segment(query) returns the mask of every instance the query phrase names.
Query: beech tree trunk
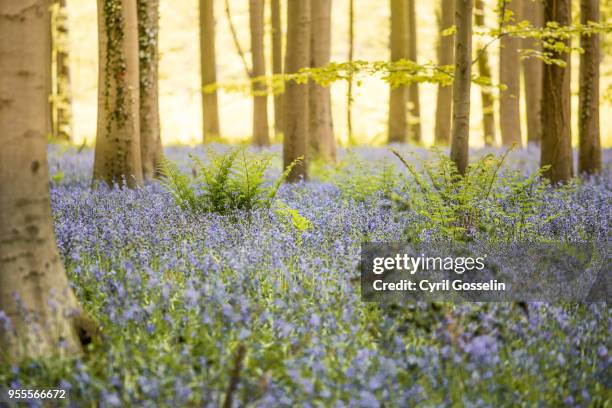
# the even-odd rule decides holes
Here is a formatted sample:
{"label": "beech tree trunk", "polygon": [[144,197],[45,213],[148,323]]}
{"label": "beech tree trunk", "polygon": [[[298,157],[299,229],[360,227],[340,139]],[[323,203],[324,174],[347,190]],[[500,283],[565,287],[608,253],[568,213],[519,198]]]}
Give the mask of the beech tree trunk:
{"label": "beech tree trunk", "polygon": [[[249,14],[251,37],[252,71],[251,71],[252,79],[266,76],[264,49],[264,0],[249,0]],[[258,146],[266,146],[270,144],[269,135],[267,101],[267,87],[265,82],[257,82],[253,84],[253,143]]]}
{"label": "beech tree trunk", "polygon": [[[453,94],[453,86],[438,86],[437,98],[434,141],[436,145],[448,145],[450,142],[451,128],[451,117]],[[439,22],[439,26],[440,36],[438,50],[438,61],[439,65],[450,65],[454,64],[454,35],[443,36],[442,32],[447,29],[451,28],[455,23],[455,0],[441,0],[441,6]]]}
{"label": "beech tree trunk", "polygon": [[451,160],[455,163],[460,174],[464,175],[468,166],[469,142],[470,108],[472,37],[472,18],[473,4],[472,0],[455,0],[455,21],[456,27],[455,50],[455,73],[453,85],[452,126],[452,138],[450,156]]}
{"label": "beech tree trunk", "polygon": [[[527,137],[528,143],[539,144],[541,139],[541,111],[543,62],[537,58],[527,58],[522,61],[523,71],[527,124]],[[543,22],[543,7],[542,0],[524,0],[523,5],[523,18],[528,21],[535,27],[541,27]],[[532,50],[541,51],[541,46],[536,39],[527,38],[523,40],[523,48]]]}
{"label": "beech tree trunk", "polygon": [[[545,65],[543,74],[542,117],[541,166],[551,166],[544,174],[554,183],[569,181],[573,174],[573,164],[571,144],[570,75],[570,59],[568,53],[555,53],[552,57],[556,59],[560,59],[566,63],[566,67],[561,67],[555,64]],[[571,25],[571,0],[545,0],[544,13],[545,22],[555,22],[562,26]]]}
{"label": "beech tree trunk", "polygon": [[[309,127],[310,147],[313,155],[327,161],[335,161],[336,154],[331,106],[331,98],[330,87],[324,87],[311,80],[309,84]],[[310,67],[319,67],[327,65],[330,61],[331,51],[331,10],[332,4],[331,0],[311,0],[311,48]]]}
{"label": "beech tree trunk", "polygon": [[214,4],[214,0],[200,0],[199,6],[200,16],[200,54],[202,93],[203,131],[203,141],[206,142],[216,138],[220,135],[218,104],[217,90],[206,92],[203,89],[208,85],[217,83],[216,72],[215,31]]}
{"label": "beech tree trunk", "polygon": [[160,159],[163,154],[160,131],[158,76],[158,43],[159,21],[159,0],[137,0],[138,7],[139,48],[140,112],[140,133],[142,170],[144,179],[152,179],[156,174]]}
{"label": "beech tree trunk", "polygon": [[[309,111],[308,84],[299,84],[290,80],[286,85],[283,110],[284,138],[283,149],[284,167],[288,166],[297,159],[302,157],[302,161],[295,165],[286,180],[293,182],[308,178],[307,168],[308,164],[308,157],[307,152],[309,128]],[[288,1],[287,14],[287,47],[285,63],[285,72],[289,74],[296,73],[300,68],[308,67],[310,60],[311,6],[311,0],[301,0],[299,1]]]}
{"label": "beech tree trunk", "polygon": [[[421,132],[420,109],[419,87],[418,83],[413,83],[408,86],[407,92],[407,96],[409,107],[409,140],[414,143],[421,144]],[[406,9],[407,17],[407,33],[408,37],[407,46],[407,58],[412,61],[418,62],[417,32],[417,25],[415,0],[407,0],[407,5]]]}
{"label": "beech tree trunk", "polygon": [[[347,139],[349,146],[354,145],[352,119],[353,88],[353,81],[352,74],[349,74],[347,81],[346,109]],[[348,21],[349,25],[348,34],[348,61],[353,63],[354,57],[354,41],[355,37],[354,32],[354,0],[349,0],[349,10]]]}
{"label": "beech tree trunk", "polygon": [[[280,0],[271,0],[271,18],[272,28],[271,32],[272,42],[272,69],[273,75],[281,75],[283,72],[283,56],[282,39],[283,37],[281,15],[281,4]],[[274,122],[275,134],[281,134],[283,130],[282,118],[283,118],[282,110],[283,106],[283,93],[279,93],[274,96]]]}
{"label": "beech tree trunk", "polygon": [[10,320],[10,324],[0,323],[0,360],[9,359],[1,362],[17,363],[25,358],[78,353],[81,347],[77,334],[77,319],[82,311],[70,287],[57,250],[51,215],[47,159],[47,123],[49,115],[48,97],[50,32],[49,4],[47,0],[1,0],[0,5],[0,146],[0,262],[0,309]]}
{"label": "beech tree trunk", "polygon": [[65,140],[71,140],[73,131],[72,124],[72,108],[71,79],[69,63],[69,30],[67,18],[66,4],[66,0],[53,0],[52,42],[52,104],[52,135],[54,139]]}
{"label": "beech tree trunk", "polygon": [[139,59],[137,9],[136,0],[98,0],[99,56],[98,116],[94,168],[94,179],[104,181],[110,184],[115,182],[122,183],[123,179],[131,187],[141,184],[143,180],[140,143],[139,92]]}
{"label": "beech tree trunk", "polygon": [[[388,143],[402,143],[406,141],[407,129],[406,111],[407,91],[405,86],[399,86],[390,88],[388,127]],[[391,0],[391,34],[390,39],[391,61],[395,62],[407,58],[407,0]]]}
{"label": "beech tree trunk", "polygon": [[[494,106],[494,98],[492,93],[490,87],[484,86],[481,85],[480,90],[481,90],[482,112],[484,140],[486,146],[493,146],[495,143],[495,129]],[[477,63],[478,65],[479,75],[482,77],[491,78],[491,70],[488,57],[488,52],[484,49],[480,48],[477,53],[478,59]],[[485,27],[484,4],[483,0],[475,0],[475,24],[480,27]]]}
{"label": "beech tree trunk", "polygon": [[[579,173],[596,173],[600,171],[602,165],[600,139],[599,106],[599,83],[600,43],[599,33],[590,36],[582,35],[580,39],[580,45],[584,52],[580,57],[580,67],[579,116]],[[600,22],[600,7],[599,0],[581,0],[580,6],[581,14],[581,24],[586,25],[590,22]]]}
{"label": "beech tree trunk", "polygon": [[[520,57],[518,52],[521,40],[519,38],[508,36],[503,36],[500,41],[500,81],[506,88],[500,92],[500,122],[502,143],[504,146],[521,145],[520,102]],[[520,21],[522,0],[502,0],[505,4],[506,16],[501,16],[505,24],[513,24]],[[512,13],[510,22],[506,21],[505,18]]]}

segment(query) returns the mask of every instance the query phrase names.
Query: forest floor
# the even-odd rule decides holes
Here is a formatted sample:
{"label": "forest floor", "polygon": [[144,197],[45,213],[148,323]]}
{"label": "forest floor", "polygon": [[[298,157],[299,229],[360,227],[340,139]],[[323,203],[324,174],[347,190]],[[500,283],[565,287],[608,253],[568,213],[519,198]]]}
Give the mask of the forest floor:
{"label": "forest floor", "polygon": [[[14,388],[64,388],[74,406],[86,406],[102,400],[104,406],[219,406],[227,400],[229,388],[235,406],[445,406],[601,406],[611,402],[612,338],[612,309],[609,304],[529,304],[527,314],[511,303],[469,304],[409,303],[394,308],[361,301],[359,285],[360,246],[363,241],[392,242],[405,240],[409,229],[427,239],[428,234],[411,208],[400,209],[369,187],[386,182],[372,174],[382,161],[397,162],[386,149],[360,148],[336,170],[314,165],[312,182],[281,186],[278,199],[309,222],[299,229],[275,210],[257,209],[250,215],[197,214],[180,207],[157,181],[135,190],[90,187],[93,151],[50,148],[51,195],[58,245],[77,296],[102,327],[102,340],[74,361],[37,361],[0,375],[0,381]],[[595,240],[608,240],[612,192],[612,151],[604,151],[605,173],[561,190],[542,188],[538,200],[545,203],[533,217],[529,228],[560,241],[582,233]],[[505,167],[527,174],[534,171],[539,160],[537,148],[512,152]],[[204,148],[169,147],[166,154],[182,168],[189,170],[188,153],[204,157]],[[417,157],[429,157],[425,151],[417,150]]]}

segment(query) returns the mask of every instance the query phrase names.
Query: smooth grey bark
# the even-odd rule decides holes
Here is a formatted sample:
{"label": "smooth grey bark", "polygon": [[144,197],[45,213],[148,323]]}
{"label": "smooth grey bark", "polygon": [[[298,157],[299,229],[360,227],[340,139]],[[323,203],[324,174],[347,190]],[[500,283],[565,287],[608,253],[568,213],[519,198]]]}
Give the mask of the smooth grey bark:
{"label": "smooth grey bark", "polygon": [[472,22],[473,0],[455,0],[455,21],[456,27],[455,50],[455,70],[453,86],[452,129],[450,157],[457,167],[459,174],[464,175],[468,166],[469,142],[470,107],[472,38]]}
{"label": "smooth grey bark", "polygon": [[[521,145],[520,101],[520,63],[519,50],[521,39],[507,35],[501,37],[500,44],[500,83],[507,87],[500,94],[500,121],[502,145],[506,146]],[[505,16],[502,17],[504,24],[519,22],[522,14],[521,0],[502,0],[506,4],[502,9],[506,11],[506,15],[511,15],[510,22],[506,21]]]}
{"label": "smooth grey bark", "polygon": [[[494,97],[490,88],[486,86],[481,86],[482,115],[484,138],[485,146],[493,146],[495,143],[495,134]],[[491,70],[487,50],[482,47],[477,52],[478,59],[477,64],[480,77],[491,78]],[[475,0],[475,24],[480,27],[485,27],[484,4],[483,0]]]}
{"label": "smooth grey bark", "polygon": [[[336,154],[332,116],[330,87],[324,87],[311,80],[309,84],[309,133],[310,147],[314,156],[329,162],[335,161]],[[321,67],[329,64],[331,53],[331,18],[332,0],[311,0],[311,18],[312,22],[311,37],[311,45],[310,67]]]}
{"label": "smooth grey bark", "polygon": [[252,66],[251,75],[252,79],[257,81],[253,85],[253,124],[252,128],[253,140],[253,144],[260,146],[266,146],[270,144],[269,133],[267,104],[268,100],[266,82],[258,82],[257,79],[265,77],[266,73],[264,50],[264,0],[249,0],[249,14],[251,38],[251,44]]}
{"label": "smooth grey bark", "polygon": [[[271,21],[272,25],[271,29],[272,45],[272,72],[274,76],[282,75],[283,71],[283,55],[282,40],[283,36],[281,14],[281,0],[271,0]],[[281,134],[283,130],[282,119],[283,115],[282,110],[283,103],[282,102],[283,96],[281,92],[274,95],[274,127],[276,135]]]}
{"label": "smooth grey bark", "polygon": [[[355,144],[353,137],[352,113],[353,93],[353,81],[352,74],[349,74],[347,89],[346,106],[347,134],[348,144],[351,145]],[[349,19],[348,42],[348,56],[347,60],[351,63],[354,59],[354,44],[355,40],[354,25],[354,0],[349,0],[349,14],[348,19]]]}
{"label": "smooth grey bark", "polygon": [[49,112],[48,100],[50,32],[49,4],[47,0],[1,0],[0,5],[0,146],[0,252],[0,309],[10,321],[0,323],[0,363],[17,363],[27,358],[59,356],[81,352],[81,345],[78,336],[81,308],[70,287],[57,249],[51,214],[47,158],[47,132]]}
{"label": "smooth grey bark", "polygon": [[[405,86],[390,87],[388,125],[388,143],[402,143],[406,141],[407,131],[406,103],[407,99],[407,91]],[[395,62],[407,58],[407,0],[391,0],[391,32],[390,41],[391,61]]]}
{"label": "smooth grey bark", "polygon": [[[420,144],[422,139],[421,132],[421,128],[419,88],[419,84],[415,82],[409,85],[407,91],[407,101],[409,105],[408,136],[410,141],[416,144]],[[407,34],[408,38],[407,45],[407,58],[412,61],[418,62],[417,31],[417,24],[415,0],[408,0],[406,9],[407,17]]]}
{"label": "smooth grey bark", "polygon": [[216,73],[215,27],[214,6],[214,0],[200,0],[199,4],[200,22],[200,54],[202,97],[203,129],[203,141],[206,142],[219,137],[220,133],[218,101],[217,91],[205,92],[204,88],[217,82]]}
{"label": "smooth grey bark", "polygon": [[[566,182],[573,176],[573,163],[571,143],[571,109],[570,102],[571,98],[570,87],[571,74],[570,69],[570,59],[568,53],[554,53],[551,57],[565,61],[565,68],[555,64],[544,65],[542,104],[542,130],[541,153],[541,166],[551,166],[548,170],[544,172],[544,176],[549,178],[553,183]],[[571,25],[571,0],[545,0],[544,13],[545,22],[555,22],[562,26]],[[565,44],[570,45],[566,39]]]}
{"label": "smooth grey bark", "polygon": [[[453,91],[453,87],[439,85],[437,91],[437,98],[435,122],[434,141],[436,145],[447,145],[450,143]],[[454,41],[455,35],[442,36],[443,31],[452,27],[455,23],[455,0],[441,0],[441,8],[439,18],[439,29],[440,35],[438,47],[438,64],[444,66],[454,64]]]}
{"label": "smooth grey bark", "polygon": [[[596,34],[589,36],[583,34],[580,38],[580,46],[585,52],[580,55],[580,68],[579,115],[579,173],[596,173],[601,171],[602,164],[601,151],[599,113],[599,84],[600,74],[599,70],[600,58],[600,34]],[[600,22],[600,5],[598,0],[581,0],[580,6],[581,14],[581,24],[586,25],[590,22]]]}
{"label": "smooth grey bark", "polygon": [[[284,114],[283,122],[284,126],[283,155],[284,167],[288,166],[296,160],[302,158],[301,162],[294,166],[286,181],[293,182],[308,178],[308,155],[309,111],[308,84],[299,84],[290,80],[286,85],[283,110]],[[308,67],[310,60],[311,8],[311,0],[301,0],[299,1],[289,1],[287,9],[287,47],[285,63],[285,73],[290,74],[298,72],[301,68]]]}
{"label": "smooth grey bark", "polygon": [[[541,110],[543,67],[543,62],[537,58],[527,58],[522,60],[524,91],[525,95],[527,126],[527,139],[528,143],[539,144],[541,139]],[[528,21],[535,27],[541,27],[543,23],[543,5],[541,0],[524,0],[523,5],[523,18]],[[530,50],[541,51],[541,45],[537,39],[527,38],[522,41],[522,48]]]}

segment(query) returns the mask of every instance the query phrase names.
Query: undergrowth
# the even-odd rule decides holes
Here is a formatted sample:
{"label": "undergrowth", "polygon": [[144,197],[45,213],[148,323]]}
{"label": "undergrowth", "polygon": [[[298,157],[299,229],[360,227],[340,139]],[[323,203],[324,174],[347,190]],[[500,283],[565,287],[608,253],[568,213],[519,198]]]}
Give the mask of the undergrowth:
{"label": "undergrowth", "polygon": [[236,147],[220,153],[209,150],[207,163],[193,155],[189,155],[195,166],[192,176],[181,172],[175,164],[165,158],[161,162],[159,170],[162,176],[161,183],[172,195],[178,206],[199,213],[213,213],[226,214],[237,211],[243,211],[250,212],[259,208],[269,209],[274,202],[278,190],[292,169],[301,159],[296,160],[285,169],[276,180],[270,180],[266,177],[266,173],[270,167],[273,156],[268,154],[250,152],[244,147]]}
{"label": "undergrowth", "polygon": [[[543,238],[537,236],[542,226],[556,218],[559,214],[544,219],[538,217],[545,205],[545,192],[551,188],[550,183],[541,174],[547,170],[546,166],[525,177],[521,172],[502,169],[511,149],[498,156],[487,154],[469,165],[465,175],[460,175],[454,162],[438,150],[434,150],[435,160],[431,161],[421,160],[421,171],[394,148],[392,153],[398,158],[407,170],[404,194],[399,199],[396,195],[397,208],[412,210],[417,214],[417,224],[411,227],[408,238],[419,241],[424,233],[435,238],[443,238],[461,242],[469,240],[480,232],[501,241],[512,241]],[[559,188],[569,190],[572,185]]]}

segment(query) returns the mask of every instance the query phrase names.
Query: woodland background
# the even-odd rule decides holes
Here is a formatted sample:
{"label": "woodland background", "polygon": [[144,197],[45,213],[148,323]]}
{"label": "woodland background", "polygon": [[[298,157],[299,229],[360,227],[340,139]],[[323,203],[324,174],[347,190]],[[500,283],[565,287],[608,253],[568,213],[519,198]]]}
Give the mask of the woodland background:
{"label": "woodland background", "polygon": [[[202,117],[200,89],[199,34],[199,0],[175,0],[171,2],[160,1],[159,68],[159,81],[162,142],[166,144],[199,144],[202,140]],[[66,0],[69,25],[74,119],[74,142],[79,144],[86,140],[92,146],[96,135],[97,86],[97,42],[96,3],[92,1]],[[353,138],[360,144],[384,144],[387,139],[387,126],[389,95],[389,84],[377,78],[364,78],[360,86],[354,86],[353,119]],[[355,60],[389,60],[390,8],[387,1],[355,0]],[[252,97],[245,93],[230,93],[220,90],[219,96],[221,136],[229,142],[250,141],[251,133]],[[217,77],[220,84],[246,80],[246,75],[232,39],[225,11],[225,0],[215,0]],[[439,30],[436,18],[440,5],[438,1],[420,1],[416,0],[418,62],[437,61],[436,50],[439,39]],[[610,36],[602,33],[601,92],[601,143],[603,148],[612,147],[612,124],[606,120],[612,113],[612,50]],[[332,2],[332,61],[346,61],[348,52],[349,0]],[[425,145],[433,145],[437,84],[419,84],[421,108],[422,138]],[[347,144],[346,109],[346,81],[338,81],[331,85],[335,139],[342,144]],[[229,0],[232,18],[242,47],[250,65],[249,1]],[[471,95],[470,146],[477,147],[484,145],[482,129],[480,87],[473,85]],[[572,56],[572,131],[573,145],[577,144],[578,133],[577,129],[579,54],[574,52]],[[488,47],[493,83],[499,83],[499,40]],[[266,1],[265,16],[265,34],[266,68],[271,74],[270,37],[270,8]],[[484,0],[486,27],[497,27],[496,0]],[[612,2],[601,1],[601,22],[609,22],[612,15]],[[524,98],[521,102],[523,145],[527,139]],[[579,22],[579,1],[572,1],[573,21]],[[282,1],[282,19],[284,43],[286,31],[286,2]],[[498,95],[496,95],[497,144],[500,144]],[[269,123],[273,124],[272,97],[268,105]],[[474,51],[479,40],[485,41],[474,36]],[[578,38],[573,38],[573,45],[578,47]]]}

